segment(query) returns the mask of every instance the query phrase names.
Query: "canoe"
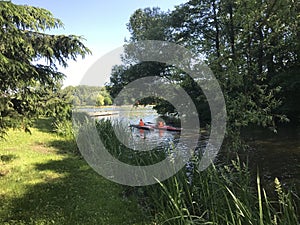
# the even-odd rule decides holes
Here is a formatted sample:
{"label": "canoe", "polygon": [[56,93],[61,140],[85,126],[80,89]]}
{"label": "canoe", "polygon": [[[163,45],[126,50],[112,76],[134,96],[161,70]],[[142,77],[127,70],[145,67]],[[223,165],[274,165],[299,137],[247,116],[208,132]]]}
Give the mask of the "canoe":
{"label": "canoe", "polygon": [[178,132],[182,131],[182,128],[178,128],[170,126],[164,126],[160,127],[156,126],[153,128],[161,130],[174,131]]}
{"label": "canoe", "polygon": [[183,129],[182,128],[178,128],[170,126],[164,126],[160,127],[150,124],[145,125],[143,126],[131,124],[130,127],[132,127],[140,129],[148,130],[152,130],[156,129],[161,130],[174,131],[179,132]]}
{"label": "canoe", "polygon": [[132,124],[129,126],[132,127],[145,130],[154,130],[153,126],[145,125],[143,126]]}
{"label": "canoe", "polygon": [[157,126],[155,123],[149,122],[144,123],[148,126],[151,126],[155,129],[163,130],[172,131],[176,131],[178,132],[182,131],[182,128],[179,128],[171,126],[165,125],[161,127]]}

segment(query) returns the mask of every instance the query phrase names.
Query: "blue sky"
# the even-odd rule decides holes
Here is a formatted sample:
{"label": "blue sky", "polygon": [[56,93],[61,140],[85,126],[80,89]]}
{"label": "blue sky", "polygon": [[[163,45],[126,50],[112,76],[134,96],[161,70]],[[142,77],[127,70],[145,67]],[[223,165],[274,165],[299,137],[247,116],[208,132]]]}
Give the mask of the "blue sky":
{"label": "blue sky", "polygon": [[124,42],[125,37],[129,38],[129,32],[127,31],[126,24],[128,23],[130,15],[138,8],[153,7],[159,7],[164,11],[175,8],[173,7],[187,1],[185,0],[129,0],[125,1],[117,0],[84,0],[79,1],[64,0],[60,1],[48,0],[12,0],[13,3],[30,5],[40,7],[47,9],[53,13],[54,17],[61,19],[64,24],[64,29],[60,29],[52,32],[58,34],[73,34],[83,36],[86,40],[85,44],[93,51],[93,56],[88,56],[85,60],[78,59],[77,62],[69,62],[69,68],[60,70],[67,75],[67,77],[64,82],[64,86],[71,85],[78,85],[82,77],[88,68],[98,59],[105,54],[116,48],[121,46]]}

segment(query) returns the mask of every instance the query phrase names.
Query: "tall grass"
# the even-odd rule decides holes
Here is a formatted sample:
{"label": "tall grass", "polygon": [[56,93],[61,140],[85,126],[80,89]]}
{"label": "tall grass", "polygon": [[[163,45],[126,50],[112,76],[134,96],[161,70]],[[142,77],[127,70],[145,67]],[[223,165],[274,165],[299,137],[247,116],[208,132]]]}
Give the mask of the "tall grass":
{"label": "tall grass", "polygon": [[299,212],[297,206],[299,203],[299,197],[295,195],[290,191],[284,191],[278,179],[275,179],[274,184],[277,194],[276,198],[269,199],[266,192],[260,185],[260,179],[257,175],[257,188],[254,188],[250,181],[250,175],[247,166],[238,164],[238,160],[231,163],[232,168],[212,166],[204,172],[194,171],[192,183],[187,178],[184,169],[168,180],[152,186],[144,187],[145,194],[149,196],[149,200],[153,206],[160,224],[229,224],[233,225],[240,224],[266,225],[271,224],[286,224],[295,225],[299,224]]}
{"label": "tall grass", "polygon": [[[158,224],[203,224],[254,225],[285,224],[296,225],[300,224],[299,219],[299,196],[290,190],[284,190],[281,185],[280,181],[276,178],[274,182],[274,187],[275,197],[269,198],[265,189],[261,186],[259,174],[257,174],[256,183],[253,183],[248,167],[245,163],[240,162],[239,158],[226,165],[220,163],[217,165],[213,165],[204,171],[197,170],[198,159],[196,158],[190,162],[191,166],[184,168],[172,177],[162,182],[158,181],[155,185],[133,188],[124,186],[124,189],[127,194],[134,194],[138,196],[142,205],[153,213]],[[97,123],[97,127],[100,132],[100,136],[105,139],[106,145],[110,152],[128,163],[136,165],[149,165],[165,158],[169,149],[162,149],[151,152],[150,156],[145,153],[133,152],[124,146],[119,142],[114,134],[114,130],[110,121],[102,121]]]}

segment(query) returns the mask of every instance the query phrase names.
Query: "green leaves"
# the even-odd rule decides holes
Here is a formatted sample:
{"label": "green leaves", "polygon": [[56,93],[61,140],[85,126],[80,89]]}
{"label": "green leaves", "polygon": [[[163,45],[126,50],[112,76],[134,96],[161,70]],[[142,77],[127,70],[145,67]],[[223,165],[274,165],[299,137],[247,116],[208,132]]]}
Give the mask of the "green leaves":
{"label": "green leaves", "polygon": [[[299,37],[300,31],[299,20],[300,6],[299,2],[290,0],[270,1],[255,1],[207,0],[201,1],[191,0],[177,7],[173,11],[166,13],[162,12],[157,9],[140,9],[134,12],[130,19],[128,26],[131,35],[130,42],[141,40],[160,40],[171,41],[184,46],[192,51],[205,57],[205,61],[210,67],[218,80],[224,94],[228,114],[228,134],[233,137],[239,139],[239,130],[243,127],[254,124],[275,129],[277,120],[288,121],[284,114],[288,112],[289,117],[297,117],[299,110],[294,100],[287,100],[299,98],[292,98],[293,94],[299,95],[298,78],[295,71],[299,71],[300,44]],[[187,75],[176,69],[153,62],[142,63],[133,66],[135,57],[128,48],[124,57],[124,65],[113,68],[111,82],[108,89],[113,97],[127,84],[143,76],[155,75],[164,77],[184,88],[196,103],[201,119],[209,120],[209,108],[204,95],[191,81]],[[165,102],[148,99],[144,104],[155,102],[160,113],[175,110]],[[294,78],[290,79],[290,73],[294,73]]]}
{"label": "green leaves", "polygon": [[132,36],[131,37],[131,41],[142,40],[164,40],[168,24],[167,21],[167,13],[162,12],[159,8],[145,8],[144,10],[140,9],[136,10],[130,18],[130,20],[127,26]]}
{"label": "green leaves", "polygon": [[0,1],[0,6],[1,17],[0,22],[2,22],[7,28],[17,30],[32,30],[37,32],[41,30],[44,31],[47,29],[51,29],[61,27],[64,25],[60,20],[53,17],[52,13],[45,9],[35,7],[31,6],[22,6],[16,5],[10,2],[4,1]]}
{"label": "green leaves", "polygon": [[[52,91],[54,87],[60,83],[64,76],[63,74],[57,71],[57,63],[66,68],[69,60],[76,60],[79,55],[83,57],[92,52],[81,42],[83,38],[73,35],[52,35],[44,33],[46,30],[58,28],[63,26],[62,22],[54,17],[48,10],[30,6],[16,5],[10,2],[4,1],[0,1],[0,96],[1,110],[0,135],[4,133],[6,129],[13,126],[18,127],[23,127],[26,129],[31,120],[39,115],[43,111],[40,107],[43,105],[44,98],[42,97],[47,90]],[[46,62],[44,65],[37,64],[42,60]]]}

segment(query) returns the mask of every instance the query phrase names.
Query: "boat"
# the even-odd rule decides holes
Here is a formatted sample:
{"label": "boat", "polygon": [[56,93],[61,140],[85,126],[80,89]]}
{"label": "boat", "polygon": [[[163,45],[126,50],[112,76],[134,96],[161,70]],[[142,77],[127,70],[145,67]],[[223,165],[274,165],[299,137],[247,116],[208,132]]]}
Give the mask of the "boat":
{"label": "boat", "polygon": [[128,126],[132,127],[145,130],[154,130],[153,126],[147,125],[142,126],[140,125],[131,124]]}
{"label": "boat", "polygon": [[182,131],[182,128],[179,128],[171,126],[166,125],[164,126],[159,127],[152,123],[147,123],[143,126],[132,124],[131,123],[130,127],[139,128],[137,129],[152,130],[156,129],[161,130],[174,131],[178,132]]}
{"label": "boat", "polygon": [[159,127],[160,126],[155,126],[155,129],[164,130],[170,131],[174,131],[178,132],[182,131],[182,128],[172,127],[174,126],[168,126],[167,125],[163,126]]}

